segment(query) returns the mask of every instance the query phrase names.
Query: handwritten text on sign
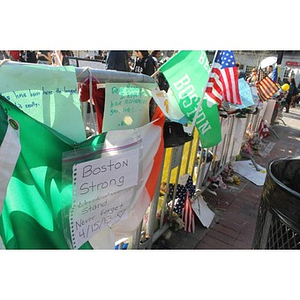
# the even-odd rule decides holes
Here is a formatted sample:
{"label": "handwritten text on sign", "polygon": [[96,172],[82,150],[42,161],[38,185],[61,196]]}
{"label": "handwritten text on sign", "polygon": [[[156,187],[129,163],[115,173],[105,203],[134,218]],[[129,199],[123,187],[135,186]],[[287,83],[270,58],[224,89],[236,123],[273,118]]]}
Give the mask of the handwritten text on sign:
{"label": "handwritten text on sign", "polygon": [[[74,248],[78,248],[92,236],[97,231],[112,225],[126,217],[128,208],[130,205],[134,188],[138,184],[139,156],[139,149],[135,148],[123,153],[105,157],[81,163],[74,165],[73,170],[74,192],[70,220],[72,235],[72,240]],[[122,190],[122,196],[119,195]]]}
{"label": "handwritten text on sign", "polygon": [[36,64],[25,64],[9,63],[1,66],[0,79],[0,93],[16,106],[35,119],[43,123],[77,142],[81,142],[87,139],[81,113],[80,102],[78,94],[77,82],[75,68],[70,66],[63,67],[58,67]]}
{"label": "handwritten text on sign", "polygon": [[103,131],[115,130],[124,129],[130,129],[143,126],[149,122],[149,102],[151,98],[150,91],[146,89],[133,84],[121,83],[106,83],[106,93],[104,114],[103,123]]}

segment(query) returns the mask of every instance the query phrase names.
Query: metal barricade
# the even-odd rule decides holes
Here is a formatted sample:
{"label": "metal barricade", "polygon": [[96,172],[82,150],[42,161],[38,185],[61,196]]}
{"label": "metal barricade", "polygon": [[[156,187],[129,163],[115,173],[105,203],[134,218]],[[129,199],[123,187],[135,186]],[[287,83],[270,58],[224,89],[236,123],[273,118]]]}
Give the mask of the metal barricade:
{"label": "metal barricade", "polygon": [[[215,156],[218,146],[199,150],[199,145],[201,148],[201,142],[197,131],[195,130],[193,136],[193,140],[188,142],[183,145],[172,148],[165,149],[165,153],[164,160],[155,194],[147,213],[147,223],[145,227],[143,223],[138,229],[132,241],[131,247],[135,249],[150,249],[155,242],[159,238],[172,226],[173,218],[173,211],[175,200],[175,192],[170,199],[168,192],[169,185],[173,182],[175,191],[179,183],[180,175],[189,174],[192,178],[196,189],[203,193],[210,183],[207,178],[219,176],[224,168],[232,159],[231,155],[234,144],[232,140],[232,133],[235,122],[235,116],[230,116],[228,120],[229,124],[229,129],[220,146],[219,144],[221,154],[218,160],[215,160]],[[209,152],[213,153],[214,158],[209,164],[207,158]],[[161,192],[161,187],[164,187],[165,193]],[[162,180],[165,176],[166,181]]]}
{"label": "metal barricade", "polygon": [[[175,196],[175,192],[172,199],[168,199],[168,193],[160,194],[162,185],[164,185],[166,192],[170,184],[171,173],[174,172],[173,177],[175,177],[174,190],[176,190],[180,174],[187,173],[192,176],[196,189],[203,193],[210,183],[208,179],[219,176],[227,165],[235,160],[235,156],[233,156],[233,150],[235,146],[234,133],[235,127],[237,123],[237,117],[231,114],[226,121],[228,124],[228,132],[222,137],[222,141],[216,146],[208,149],[201,148],[200,152],[198,146],[202,146],[197,131],[194,131],[194,139],[183,146],[179,146],[171,149],[165,149],[165,153],[164,160],[159,179],[155,195],[150,205],[147,226],[143,229],[143,222],[137,231],[131,246],[135,249],[150,249],[155,242],[172,226],[172,210],[174,206]],[[250,124],[256,131],[262,118],[259,114],[248,114],[245,124],[245,128],[243,134],[245,136],[246,131]],[[174,155],[180,155],[179,163],[175,166],[166,162],[166,153],[171,150],[171,160],[174,160]],[[214,158],[209,167],[207,165],[207,155],[209,151],[213,153]],[[163,171],[167,174],[167,181],[163,183],[162,178]],[[159,201],[163,202],[160,210]],[[202,155],[205,151],[206,155]],[[167,215],[164,214],[168,211]]]}
{"label": "metal barricade", "polygon": [[[195,189],[203,193],[210,183],[208,179],[219,176],[224,169],[235,157],[233,152],[236,141],[234,139],[234,132],[237,122],[235,115],[231,115],[226,119],[221,119],[221,123],[226,124],[227,128],[226,133],[222,136],[222,140],[217,146],[210,148],[203,148],[196,129],[193,133],[193,139],[182,145],[170,148],[165,148],[163,163],[160,172],[155,194],[153,198],[146,214],[147,220],[142,221],[134,236],[129,238],[129,242],[122,241],[119,248],[126,243],[126,248],[137,249],[150,249],[157,239],[163,235],[166,230],[170,227],[173,221],[173,210],[175,202],[176,192],[171,199],[168,193],[169,185],[173,183],[175,192],[179,182],[180,176],[186,174],[192,177]],[[87,68],[76,68],[76,74],[78,82],[82,82],[86,80],[92,80],[92,77],[96,77],[101,83],[110,82],[143,82],[154,83],[155,79],[146,75],[123,72],[102,70],[98,70]],[[83,117],[87,130],[95,130],[95,116],[91,105],[90,113],[90,117],[85,106],[83,109]],[[248,115],[244,134],[251,123],[253,130],[257,130],[262,117],[259,113],[256,115]],[[213,155],[212,161],[208,163],[207,158],[210,151]],[[88,117],[92,118],[88,122]]]}
{"label": "metal barricade", "polygon": [[[128,249],[151,249],[152,245],[171,227],[174,220],[172,212],[174,207],[176,192],[171,199],[168,194],[168,190],[171,182],[174,186],[175,191],[179,183],[180,175],[187,174],[191,176],[195,185],[195,189],[202,193],[207,189],[210,184],[209,178],[214,178],[219,176],[227,165],[235,160],[235,155],[232,154],[236,143],[234,134],[237,124],[237,119],[236,115],[229,115],[227,119],[221,118],[221,124],[226,124],[226,133],[222,135],[222,139],[219,144],[211,148],[202,148],[197,129],[193,133],[193,140],[188,142],[183,145],[165,149],[164,154],[163,162],[159,176],[155,194],[146,213],[145,217],[141,222],[134,235],[128,239]],[[248,128],[256,132],[262,119],[262,114],[248,114],[243,135],[245,136]],[[126,78],[118,77],[120,72],[113,72],[114,78],[106,78],[108,71],[98,70],[103,82],[117,80],[117,82],[136,82],[136,77],[131,78],[129,73]],[[213,155],[213,159],[208,165],[207,160],[207,156],[210,151]],[[138,77],[139,81],[149,80],[147,79]],[[148,78],[152,83],[152,78]],[[123,249],[120,245],[118,249]]]}

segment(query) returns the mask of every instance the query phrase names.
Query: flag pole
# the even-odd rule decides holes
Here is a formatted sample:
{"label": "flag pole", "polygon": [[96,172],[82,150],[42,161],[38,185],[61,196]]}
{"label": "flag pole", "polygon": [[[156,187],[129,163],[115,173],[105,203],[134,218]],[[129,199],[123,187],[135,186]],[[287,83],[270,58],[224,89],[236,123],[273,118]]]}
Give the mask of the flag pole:
{"label": "flag pole", "polygon": [[218,51],[219,50],[216,50],[214,56],[211,66],[209,74],[208,79],[205,86],[204,91],[198,105],[195,116],[191,125],[189,126],[184,126],[184,131],[189,134],[191,135],[193,130],[195,126],[196,121],[201,107],[202,107],[202,105],[205,93],[208,86],[210,77],[212,73],[213,64],[214,64]]}

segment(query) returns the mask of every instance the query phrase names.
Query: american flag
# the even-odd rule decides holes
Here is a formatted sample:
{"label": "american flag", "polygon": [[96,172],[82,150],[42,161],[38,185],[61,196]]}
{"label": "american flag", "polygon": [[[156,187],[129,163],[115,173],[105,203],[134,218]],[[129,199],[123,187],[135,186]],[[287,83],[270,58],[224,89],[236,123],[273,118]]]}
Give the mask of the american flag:
{"label": "american flag", "polygon": [[185,231],[192,233],[194,233],[195,229],[195,225],[194,214],[189,196],[189,192],[187,192],[186,196],[186,200],[184,206],[182,215],[182,219],[185,225]]}
{"label": "american flag", "polygon": [[266,101],[269,99],[279,90],[280,86],[273,81],[261,68],[259,71],[258,77],[259,81],[256,82],[256,85],[257,93],[259,97],[262,101]]}
{"label": "american flag", "polygon": [[269,136],[270,133],[267,125],[266,121],[265,121],[262,119],[259,126],[258,131],[258,135],[260,140],[261,140]]}
{"label": "american flag", "polygon": [[207,87],[206,92],[209,96],[221,105],[222,101],[226,101],[235,104],[241,105],[242,103],[240,97],[238,83],[238,72],[234,56],[232,51],[226,51],[218,51],[214,62],[213,63],[211,72]]}
{"label": "american flag", "polygon": [[[178,215],[182,215],[184,204],[186,200],[187,193],[189,193],[190,197],[194,196],[195,190],[195,185],[193,185],[193,180],[191,176],[189,176],[187,181],[185,185],[178,184],[177,187],[175,197],[175,202],[174,209],[173,209]],[[175,185],[170,183],[169,188],[169,195],[170,199],[174,199],[174,191]]]}

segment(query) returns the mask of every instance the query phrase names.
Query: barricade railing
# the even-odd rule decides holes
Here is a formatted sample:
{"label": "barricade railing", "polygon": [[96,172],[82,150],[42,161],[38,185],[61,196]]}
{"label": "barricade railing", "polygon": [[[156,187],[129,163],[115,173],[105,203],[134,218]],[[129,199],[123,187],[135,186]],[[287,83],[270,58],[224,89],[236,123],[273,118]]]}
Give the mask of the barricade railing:
{"label": "barricade railing", "polygon": [[[175,195],[175,191],[172,198],[168,200],[168,190],[170,183],[172,168],[177,168],[174,185],[174,191],[178,185],[179,175],[187,173],[192,177],[196,190],[202,194],[209,186],[211,182],[209,179],[217,177],[221,174],[226,166],[234,161],[241,150],[246,137],[246,132],[250,129],[256,133],[263,116],[260,111],[256,114],[248,114],[243,124],[242,133],[242,141],[235,141],[236,137],[235,132],[238,128],[238,117],[235,115],[231,115],[226,119],[221,118],[221,123],[226,122],[228,130],[222,134],[222,141],[215,147],[198,150],[201,145],[197,131],[194,132],[194,139],[183,146],[179,146],[172,149],[172,159],[175,152],[179,152],[181,156],[179,164],[175,167],[165,161],[166,153],[170,149],[165,149],[165,156],[155,195],[150,205],[149,212],[147,219],[147,226],[143,227],[143,221],[135,237],[132,241],[131,247],[135,249],[150,249],[155,242],[171,227],[174,220],[172,213],[172,208],[174,207]],[[162,205],[158,205],[160,196],[161,186],[164,185],[165,191],[163,198]],[[167,172],[167,182],[162,182],[162,173]],[[210,151],[213,156],[213,160],[208,163],[207,158]],[[166,217],[165,215],[167,208],[170,211]],[[249,157],[255,163],[253,157]],[[187,161],[185,165],[181,163]]]}
{"label": "barricade railing", "polygon": [[[193,139],[183,144],[173,147],[165,148],[163,160],[154,196],[144,217],[134,235],[127,240],[121,240],[117,246],[122,249],[125,244],[126,248],[137,249],[150,249],[155,242],[159,239],[178,217],[172,213],[176,199],[176,190],[180,182],[181,176],[186,174],[191,177],[197,191],[203,193],[210,184],[209,179],[219,176],[227,165],[234,160],[236,153],[240,151],[235,148],[237,143],[234,133],[238,124],[236,115],[230,115],[226,118],[221,118],[222,132],[222,141],[217,145],[210,148],[202,148],[197,130],[193,130]],[[90,79],[94,76],[102,83],[109,82],[145,82],[154,83],[155,79],[145,75],[114,71],[98,70],[89,70],[89,68],[76,68],[76,74],[78,82]],[[82,115],[86,126],[86,130],[93,130],[95,134],[95,120],[96,114],[94,114],[92,103],[90,103],[90,116],[85,105],[83,106]],[[244,125],[243,135],[245,135],[247,129],[250,124],[253,131],[256,131],[264,115],[259,113],[255,115],[251,114],[248,115]],[[168,193],[171,183],[174,187],[174,192],[172,198]],[[208,162],[208,153],[212,155],[212,159]]]}
{"label": "barricade railing", "polygon": [[[191,176],[195,185],[196,190],[202,194],[211,183],[209,179],[219,176],[227,165],[235,159],[236,155],[233,155],[235,144],[235,137],[234,132],[237,121],[236,115],[231,115],[225,120],[221,118],[221,122],[227,122],[228,131],[223,136],[221,142],[216,146],[199,150],[201,143],[197,131],[194,131],[193,140],[179,146],[171,148],[166,148],[162,167],[157,186],[155,195],[146,214],[147,217],[142,221],[141,225],[138,229],[135,236],[131,241],[131,248],[136,249],[150,249],[155,242],[172,226],[172,222],[179,216],[173,216],[173,211],[177,186],[179,182],[180,175],[187,174]],[[258,122],[261,120],[258,115],[249,114],[246,119],[243,134],[244,135],[250,123],[255,129],[259,126]],[[169,199],[168,191],[170,184],[174,184],[174,190],[173,197]],[[176,157],[178,164],[169,163],[166,157],[175,162],[174,155],[180,155]],[[213,154],[213,161],[207,162],[208,152]],[[166,177],[166,182],[163,181],[163,177]],[[162,194],[162,186],[164,191]],[[171,183],[171,176],[173,179]]]}
{"label": "barricade railing", "polygon": [[[178,216],[174,216],[173,211],[176,199],[176,191],[181,175],[188,174],[192,179],[196,190],[201,194],[208,188],[211,183],[210,179],[218,177],[223,171],[228,164],[234,161],[237,155],[241,150],[241,141],[237,152],[236,147],[235,133],[238,118],[234,113],[226,118],[220,118],[221,124],[226,124],[226,130],[222,131],[222,141],[217,145],[210,148],[202,148],[197,130],[193,130],[193,139],[184,144],[169,148],[165,148],[163,160],[154,196],[144,217],[134,235],[127,240],[119,242],[118,249],[123,249],[122,245],[125,243],[129,249],[150,249],[153,245],[167,230],[173,226],[173,222],[178,220]],[[246,131],[250,129],[256,133],[263,116],[260,110],[258,114],[248,114],[246,118],[242,134],[243,140],[246,135]],[[98,77],[100,75],[104,82],[115,80],[120,82],[125,79],[122,77],[106,78],[106,71],[99,70]],[[90,121],[86,121],[85,125],[91,124],[91,119],[85,108],[83,115],[84,120],[90,119]],[[171,184],[175,187],[172,199],[168,192]],[[134,82],[136,78],[126,77],[126,82]],[[209,152],[214,157],[209,163],[207,160]],[[122,72],[113,72],[115,77],[120,75],[116,73],[124,73]],[[144,81],[146,78],[138,77],[139,81]],[[89,111],[92,112],[92,106]]]}

